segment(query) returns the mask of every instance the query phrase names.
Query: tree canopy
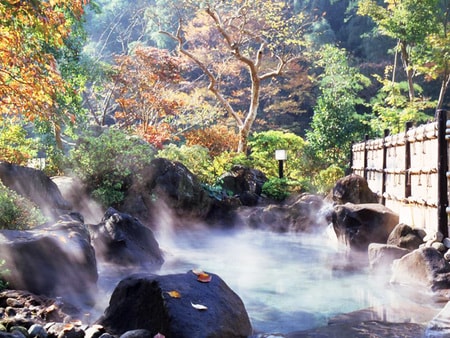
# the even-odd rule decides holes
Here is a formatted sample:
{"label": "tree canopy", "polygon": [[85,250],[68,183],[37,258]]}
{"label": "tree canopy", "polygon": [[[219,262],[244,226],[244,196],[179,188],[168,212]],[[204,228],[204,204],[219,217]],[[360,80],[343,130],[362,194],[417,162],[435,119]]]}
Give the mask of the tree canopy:
{"label": "tree canopy", "polygon": [[50,49],[62,47],[70,33],[73,20],[79,20],[83,13],[83,6],[88,2],[84,0],[75,0],[29,1],[1,0],[0,5],[0,33],[2,37],[0,45],[0,116],[9,115],[23,116],[31,120],[37,118],[52,119],[55,112],[57,92],[65,89],[57,63]]}
{"label": "tree canopy", "polygon": [[[177,42],[177,49],[180,54],[186,56],[208,79],[208,88],[221,104],[226,113],[233,118],[239,131],[240,140],[238,147],[239,152],[246,151],[248,138],[258,113],[263,83],[270,80],[284,75],[292,64],[304,58],[307,42],[305,38],[306,30],[311,21],[302,13],[292,15],[292,11],[284,1],[261,1],[211,1],[197,2],[185,1],[186,5],[195,7],[195,15],[191,21],[183,17],[178,18],[178,25],[174,31],[161,30],[161,33],[167,35]],[[244,94],[248,103],[246,111],[240,111],[234,107],[233,100]],[[235,79],[246,86],[232,92],[229,85]]]}

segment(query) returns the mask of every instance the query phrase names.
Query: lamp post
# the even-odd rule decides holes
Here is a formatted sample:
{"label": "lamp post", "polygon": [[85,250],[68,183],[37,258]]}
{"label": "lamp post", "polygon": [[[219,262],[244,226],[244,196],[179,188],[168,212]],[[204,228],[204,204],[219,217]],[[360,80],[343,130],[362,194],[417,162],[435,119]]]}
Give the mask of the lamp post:
{"label": "lamp post", "polygon": [[283,149],[280,149],[275,151],[275,159],[278,160],[279,166],[279,177],[280,179],[283,178],[283,169],[284,161],[288,160],[287,159],[287,151]]}

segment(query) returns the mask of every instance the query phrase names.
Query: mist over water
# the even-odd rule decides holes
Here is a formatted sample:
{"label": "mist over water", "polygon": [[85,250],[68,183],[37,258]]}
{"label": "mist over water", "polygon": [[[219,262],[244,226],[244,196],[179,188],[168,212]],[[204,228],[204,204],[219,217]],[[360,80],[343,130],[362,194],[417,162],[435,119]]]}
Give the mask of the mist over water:
{"label": "mist over water", "polygon": [[280,234],[256,230],[216,231],[203,229],[194,231],[181,230],[174,233],[169,242],[163,242],[168,237],[162,236],[160,245],[165,252],[166,263],[162,266],[160,274],[180,273],[196,268],[219,275],[243,300],[255,331],[269,333],[285,333],[319,327],[325,325],[331,317],[376,305],[391,296],[391,292],[378,283],[377,279],[370,277],[365,270],[351,273],[334,271],[332,263],[339,255],[333,243],[328,240],[325,233],[316,235],[296,234]]}

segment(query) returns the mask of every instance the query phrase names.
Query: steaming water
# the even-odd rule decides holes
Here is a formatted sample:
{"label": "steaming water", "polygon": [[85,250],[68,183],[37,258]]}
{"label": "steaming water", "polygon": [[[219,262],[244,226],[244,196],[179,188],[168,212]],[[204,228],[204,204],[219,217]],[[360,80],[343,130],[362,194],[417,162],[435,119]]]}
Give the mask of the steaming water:
{"label": "steaming water", "polygon": [[326,239],[326,235],[315,236],[309,235],[280,234],[250,230],[241,230],[233,232],[215,232],[201,230],[193,232],[181,231],[168,237],[159,234],[158,240],[165,253],[166,261],[159,274],[180,273],[196,268],[219,275],[243,300],[255,331],[269,333],[285,333],[319,327],[327,324],[328,319],[336,315],[375,306],[395,297],[394,291],[387,288],[365,271],[346,273],[336,273],[330,262],[339,257],[336,248]]}

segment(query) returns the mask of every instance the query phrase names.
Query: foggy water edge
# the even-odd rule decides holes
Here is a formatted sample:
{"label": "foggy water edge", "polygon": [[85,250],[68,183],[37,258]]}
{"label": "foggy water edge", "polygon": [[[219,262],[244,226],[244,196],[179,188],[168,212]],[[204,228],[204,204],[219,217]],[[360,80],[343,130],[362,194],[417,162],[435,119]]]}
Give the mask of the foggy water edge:
{"label": "foggy water edge", "polygon": [[[285,333],[315,328],[327,325],[329,319],[334,316],[368,308],[381,308],[380,316],[387,320],[390,315],[389,311],[383,308],[384,303],[396,304],[402,302],[410,309],[407,298],[389,286],[384,280],[368,274],[367,269],[352,272],[335,270],[332,262],[339,261],[340,257],[333,242],[327,239],[326,235],[284,234],[252,230],[226,231],[203,230],[196,231],[179,231],[171,236],[158,239],[165,254],[166,263],[162,266],[160,274],[183,273],[194,268],[217,274],[241,297],[249,315],[255,332],[276,333]],[[405,320],[400,317],[393,320]]]}

